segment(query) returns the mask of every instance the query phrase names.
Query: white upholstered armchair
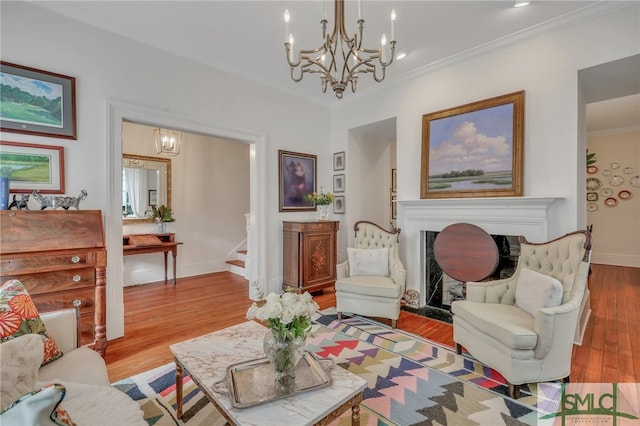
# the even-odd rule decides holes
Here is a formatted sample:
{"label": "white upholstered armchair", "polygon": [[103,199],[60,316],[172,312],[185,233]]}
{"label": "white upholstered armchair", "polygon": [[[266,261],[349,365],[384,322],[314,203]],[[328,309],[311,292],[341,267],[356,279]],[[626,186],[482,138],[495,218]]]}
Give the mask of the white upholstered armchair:
{"label": "white upholstered armchair", "polygon": [[386,318],[390,319],[394,329],[400,312],[400,302],[404,293],[406,272],[398,254],[398,241],[400,229],[396,228],[392,231],[388,231],[373,223],[365,221],[359,221],[354,224],[355,236],[355,248],[348,248],[348,256],[349,260],[337,265],[337,279],[335,285],[337,313],[340,320],[343,312],[347,312],[365,316]]}
{"label": "white upholstered armchair", "polygon": [[560,380],[568,381],[574,342],[581,343],[581,335],[589,314],[589,292],[587,286],[591,240],[590,230],[570,233],[547,243],[533,244],[520,237],[520,254],[516,271],[510,278],[487,282],[469,282],[466,286],[466,300],[453,301],[452,305],[454,338],[458,353],[464,348],[476,359],[501,373],[508,383],[510,397],[519,398],[521,384]]}

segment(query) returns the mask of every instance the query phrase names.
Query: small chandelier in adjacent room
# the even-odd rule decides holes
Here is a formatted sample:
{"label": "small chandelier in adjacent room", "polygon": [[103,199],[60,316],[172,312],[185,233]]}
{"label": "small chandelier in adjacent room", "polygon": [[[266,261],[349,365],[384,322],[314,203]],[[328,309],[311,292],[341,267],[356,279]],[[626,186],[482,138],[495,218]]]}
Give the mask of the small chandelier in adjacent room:
{"label": "small chandelier in adjacent room", "polygon": [[174,155],[178,155],[179,153],[182,135],[182,132],[166,129],[162,129],[159,128],[155,129],[154,128],[156,149],[158,154]]}
{"label": "small chandelier in adjacent room", "polygon": [[320,75],[322,93],[326,92],[327,85],[331,86],[337,98],[341,99],[347,86],[351,86],[352,92],[356,91],[359,74],[371,73],[375,82],[381,82],[385,77],[386,67],[393,62],[396,42],[394,29],[396,16],[395,11],[391,11],[390,43],[388,48],[386,35],[382,34],[380,47],[376,49],[367,49],[362,46],[364,21],[362,14],[361,0],[358,0],[358,30],[352,37],[348,36],[345,27],[344,0],[335,0],[333,30],[331,34],[327,33],[327,23],[325,5],[325,0],[321,0],[322,4],[322,18],[321,22],[323,43],[319,47],[312,49],[301,49],[296,53],[294,47],[294,39],[288,28],[290,17],[289,11],[285,10],[284,15],[287,39],[285,45],[287,59],[291,72],[291,78],[297,82],[301,81],[305,73],[314,73]]}

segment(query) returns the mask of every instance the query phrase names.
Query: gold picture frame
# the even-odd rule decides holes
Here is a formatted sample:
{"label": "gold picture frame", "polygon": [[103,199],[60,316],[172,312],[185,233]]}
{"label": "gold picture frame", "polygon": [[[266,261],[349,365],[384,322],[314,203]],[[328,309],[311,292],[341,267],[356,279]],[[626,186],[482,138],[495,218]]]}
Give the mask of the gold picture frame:
{"label": "gold picture frame", "polygon": [[424,115],[422,119],[421,190],[421,199],[440,198],[502,197],[523,195],[523,187],[524,102],[525,91],[520,91]]}

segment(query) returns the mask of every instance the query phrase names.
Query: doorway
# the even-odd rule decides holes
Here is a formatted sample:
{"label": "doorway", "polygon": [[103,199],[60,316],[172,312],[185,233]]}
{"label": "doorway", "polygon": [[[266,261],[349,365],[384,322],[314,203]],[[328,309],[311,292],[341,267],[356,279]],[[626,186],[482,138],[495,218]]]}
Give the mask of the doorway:
{"label": "doorway", "polygon": [[122,249],[122,214],[121,210],[122,188],[122,146],[123,122],[128,121],[155,127],[161,127],[224,139],[228,139],[249,145],[250,169],[249,185],[250,189],[250,207],[247,234],[247,250],[253,255],[247,265],[247,279],[253,284],[249,288],[249,298],[257,300],[259,290],[266,291],[266,200],[260,194],[266,194],[266,136],[262,134],[236,129],[230,129],[157,110],[116,101],[108,101],[107,149],[105,153],[108,178],[106,184],[110,207],[105,213],[105,230],[110,261],[107,273],[107,339],[113,339],[124,335],[124,319]]}
{"label": "doorway", "polygon": [[586,224],[593,224],[594,242],[592,253],[592,262],[620,266],[640,267],[640,223],[636,220],[640,215],[640,54],[581,70],[578,74],[585,104],[585,145],[594,162],[586,167]]}

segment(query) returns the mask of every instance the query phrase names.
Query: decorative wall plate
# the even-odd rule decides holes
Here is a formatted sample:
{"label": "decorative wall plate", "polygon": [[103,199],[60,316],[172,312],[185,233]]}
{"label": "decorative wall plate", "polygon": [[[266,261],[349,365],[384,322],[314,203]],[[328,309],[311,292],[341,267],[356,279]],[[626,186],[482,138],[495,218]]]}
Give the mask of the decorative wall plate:
{"label": "decorative wall plate", "polygon": [[604,187],[600,189],[600,195],[604,197],[608,197],[614,194],[612,188],[608,187]]}
{"label": "decorative wall plate", "polygon": [[596,166],[588,166],[587,169],[587,173],[592,174],[593,174],[597,173],[598,169],[598,167]]}
{"label": "decorative wall plate", "polygon": [[623,190],[618,193],[618,197],[623,200],[627,200],[633,197],[631,192],[627,190]]}
{"label": "decorative wall plate", "polygon": [[640,187],[640,175],[637,175],[633,177],[629,181],[631,185],[635,187]]}
{"label": "decorative wall plate", "polygon": [[593,202],[589,202],[588,204],[587,202],[587,209],[589,212],[593,212],[599,209],[597,203]]}
{"label": "decorative wall plate", "polygon": [[612,173],[613,172],[609,169],[605,169],[602,171],[602,175],[605,176],[610,176]]}
{"label": "decorative wall plate", "polygon": [[611,169],[615,170],[619,168],[620,167],[620,163],[616,162],[612,162],[614,163],[611,163],[610,168],[611,166]]}
{"label": "decorative wall plate", "polygon": [[624,173],[627,174],[632,174],[634,172],[634,168],[632,167],[625,167],[623,170]]}
{"label": "decorative wall plate", "polygon": [[599,179],[590,177],[592,178],[587,178],[586,182],[586,186],[588,191],[596,191],[601,187],[602,183]]}
{"label": "decorative wall plate", "polygon": [[597,201],[598,199],[598,193],[596,192],[587,192],[586,196],[586,200],[589,201]]}
{"label": "decorative wall plate", "polygon": [[609,178],[609,184],[613,186],[619,186],[623,184],[624,183],[624,179],[622,176],[618,175],[614,175]]}
{"label": "decorative wall plate", "polygon": [[605,200],[605,205],[606,205],[610,207],[615,207],[618,203],[617,199],[612,197],[610,197]]}

